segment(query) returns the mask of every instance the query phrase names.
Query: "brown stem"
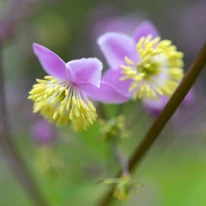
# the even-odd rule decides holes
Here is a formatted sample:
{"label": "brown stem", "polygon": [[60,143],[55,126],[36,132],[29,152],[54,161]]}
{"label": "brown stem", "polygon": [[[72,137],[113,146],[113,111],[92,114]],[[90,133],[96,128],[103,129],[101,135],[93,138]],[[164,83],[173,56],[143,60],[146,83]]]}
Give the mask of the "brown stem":
{"label": "brown stem", "polygon": [[[178,87],[165,107],[159,116],[155,121],[141,142],[137,147],[130,159],[129,164],[129,171],[133,173],[134,170],[139,164],[141,160],[144,156],[149,150],[152,145],[157,138],[160,133],[163,129],[166,124],[172,116],[189,91],[192,86],[200,73],[203,69],[206,64],[206,43],[205,43],[196,60],[189,70],[186,74],[184,78]],[[98,205],[99,206],[105,206],[109,205],[112,199],[113,194],[114,190],[114,186],[106,193],[102,200]],[[119,176],[120,172],[118,175]]]}
{"label": "brown stem", "polygon": [[49,206],[49,205],[42,195],[34,180],[21,155],[15,146],[12,141],[12,138],[10,132],[10,126],[8,123],[6,108],[4,81],[3,65],[2,60],[2,47],[0,42],[0,115],[1,119],[0,126],[0,148],[4,153],[9,165],[13,171],[16,176],[19,180],[23,186],[26,192],[29,194],[35,205],[40,206]]}

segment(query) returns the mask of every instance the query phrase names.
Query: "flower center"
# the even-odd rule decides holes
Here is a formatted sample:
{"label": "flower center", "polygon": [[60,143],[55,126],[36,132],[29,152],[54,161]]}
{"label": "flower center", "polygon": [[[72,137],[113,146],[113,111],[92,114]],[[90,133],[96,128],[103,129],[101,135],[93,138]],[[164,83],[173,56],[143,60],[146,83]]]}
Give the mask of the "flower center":
{"label": "flower center", "polygon": [[125,65],[121,65],[123,75],[120,80],[132,79],[133,80],[130,86],[129,91],[133,92],[133,99],[140,98],[144,99],[147,98],[158,98],[158,95],[165,95],[170,96],[174,91],[178,85],[183,76],[183,60],[182,62],[183,53],[177,51],[175,46],[171,45],[171,41],[165,40],[160,41],[160,37],[156,37],[153,40],[151,34],[146,37],[142,37],[137,44],[136,47],[139,59],[138,58],[138,63],[134,62],[127,57],[125,57]]}
{"label": "flower center", "polygon": [[137,64],[136,69],[137,70],[139,70],[139,72],[143,78],[149,80],[149,78],[153,75],[155,75],[159,73],[159,68],[158,70],[159,64],[157,62],[153,62],[152,59],[149,58]]}
{"label": "flower center", "polygon": [[38,112],[48,120],[48,121],[53,122],[60,126],[64,125],[71,121],[72,127],[77,131],[84,130],[95,121],[97,116],[96,114],[96,110],[91,101],[89,101],[85,95],[74,85],[67,82],[61,82],[51,76],[45,76],[43,80],[37,79],[38,83],[34,85],[32,89],[29,93],[30,95],[28,98],[34,101],[34,113]]}

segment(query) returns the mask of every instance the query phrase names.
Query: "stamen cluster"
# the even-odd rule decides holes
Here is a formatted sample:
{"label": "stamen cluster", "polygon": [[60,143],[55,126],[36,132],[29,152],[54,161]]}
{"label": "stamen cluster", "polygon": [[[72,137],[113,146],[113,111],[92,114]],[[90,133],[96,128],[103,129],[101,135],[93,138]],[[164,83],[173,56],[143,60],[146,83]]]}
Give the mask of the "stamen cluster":
{"label": "stamen cluster", "polygon": [[45,76],[43,80],[37,79],[38,83],[34,85],[32,90],[29,92],[30,96],[28,98],[34,101],[34,113],[40,112],[41,115],[50,122],[56,123],[59,127],[60,126],[64,125],[71,121],[72,127],[77,131],[84,130],[95,121],[97,116],[96,114],[96,110],[91,101],[89,101],[85,95],[83,95],[79,89],[70,83],[63,81],[58,80],[51,76]]}
{"label": "stamen cluster", "polygon": [[129,90],[133,92],[133,99],[142,98],[158,98],[158,95],[165,95],[170,96],[174,91],[178,85],[183,76],[183,60],[182,62],[183,53],[177,51],[176,47],[172,45],[172,42],[168,40],[164,40],[160,41],[160,37],[156,37],[153,40],[151,34],[146,37],[142,37],[138,42],[136,46],[137,53],[139,57],[138,63],[131,60],[127,57],[125,57],[125,61],[126,65],[121,65],[123,76],[121,79],[122,80],[132,79],[133,80],[130,86]]}

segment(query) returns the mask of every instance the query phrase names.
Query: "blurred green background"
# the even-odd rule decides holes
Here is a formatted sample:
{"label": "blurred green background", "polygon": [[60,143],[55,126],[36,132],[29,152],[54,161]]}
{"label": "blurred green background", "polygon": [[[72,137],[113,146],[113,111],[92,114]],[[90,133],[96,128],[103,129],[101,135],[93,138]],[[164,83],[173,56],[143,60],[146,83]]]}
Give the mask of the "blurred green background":
{"label": "blurred green background", "polygon": [[[76,206],[89,205],[94,206],[110,186],[102,184],[96,184],[102,179],[114,176],[120,167],[109,153],[108,145],[98,139],[100,124],[96,123],[85,132],[78,134],[73,132],[69,127],[59,129],[42,121],[42,117],[32,114],[32,104],[26,97],[36,78],[42,78],[45,74],[32,50],[32,43],[36,42],[51,49],[66,61],[83,57],[98,56],[104,63],[104,59],[95,43],[98,35],[105,32],[109,29],[122,30],[129,34],[143,19],[152,21],[163,38],[172,40],[179,50],[185,52],[185,71],[190,66],[206,38],[206,1],[202,0],[179,1],[175,0],[159,0],[155,1],[147,0],[108,0],[104,1],[98,0],[46,0],[42,1],[32,0],[0,0],[0,38],[4,42],[3,53],[3,63],[6,74],[6,84],[7,104],[11,129],[16,144],[23,156],[46,198],[55,206],[63,206],[72,205]],[[195,86],[195,97],[192,104],[178,112],[171,120],[142,162],[140,166],[133,176],[136,182],[144,185],[137,194],[131,193],[130,201],[118,202],[113,205],[169,206],[206,206],[206,200],[205,194],[206,188],[206,168],[205,105],[206,101],[204,93],[205,81],[205,73],[203,73]],[[122,150],[129,156],[143,137],[155,118],[143,108],[140,102],[129,102],[123,105],[103,105],[108,117],[113,117],[119,110],[126,116],[127,122],[132,122],[136,115],[136,119],[130,132],[131,137],[122,142]],[[33,204],[7,164],[6,159],[0,150],[0,206],[32,206]],[[114,20],[121,23],[111,24]],[[48,136],[40,136],[46,132]],[[15,22],[9,25],[10,20]],[[107,69],[106,62],[103,67]]]}

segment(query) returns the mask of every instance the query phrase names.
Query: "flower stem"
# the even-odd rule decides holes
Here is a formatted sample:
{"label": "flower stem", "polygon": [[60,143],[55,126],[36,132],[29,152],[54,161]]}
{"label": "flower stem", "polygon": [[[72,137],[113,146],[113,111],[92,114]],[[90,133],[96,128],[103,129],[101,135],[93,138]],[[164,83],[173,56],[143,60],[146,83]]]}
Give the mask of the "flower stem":
{"label": "flower stem", "polygon": [[111,148],[111,152],[114,157],[119,163],[120,164],[123,175],[128,175],[129,173],[128,164],[128,160],[120,150],[120,148],[118,148],[118,142],[114,140],[111,140],[110,144]]}
{"label": "flower stem", "polygon": [[13,143],[12,138],[12,136],[10,132],[10,128],[7,117],[6,106],[6,98],[4,84],[4,80],[3,61],[2,46],[0,41],[0,115],[1,119],[0,126],[0,148],[4,153],[8,163],[11,168],[21,183],[25,190],[30,196],[34,203],[34,205],[43,206],[49,206],[49,205],[42,195],[37,186],[35,181],[29,171],[29,170],[22,157],[18,150]]}
{"label": "flower stem", "polygon": [[[134,152],[129,161],[129,172],[133,172],[134,170],[139,164],[141,160],[144,156],[149,150],[154,142],[157,138],[160,133],[163,129],[166,124],[172,116],[187,94],[197,78],[200,73],[203,69],[206,64],[206,43],[205,43],[196,60],[189,70],[186,74],[184,78],[176,90],[163,110],[159,116],[155,121],[141,142],[137,147]],[[102,200],[98,205],[99,206],[105,206],[110,205],[112,198],[113,193],[114,191],[114,187],[112,187],[105,195]],[[120,172],[118,176],[121,174]]]}

